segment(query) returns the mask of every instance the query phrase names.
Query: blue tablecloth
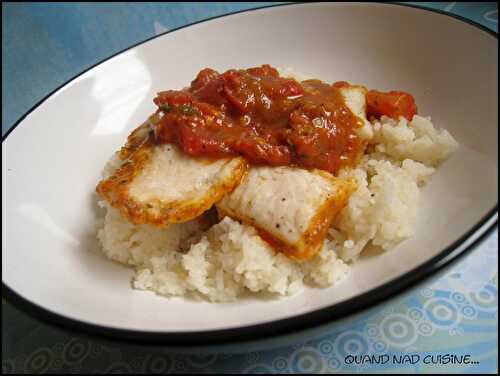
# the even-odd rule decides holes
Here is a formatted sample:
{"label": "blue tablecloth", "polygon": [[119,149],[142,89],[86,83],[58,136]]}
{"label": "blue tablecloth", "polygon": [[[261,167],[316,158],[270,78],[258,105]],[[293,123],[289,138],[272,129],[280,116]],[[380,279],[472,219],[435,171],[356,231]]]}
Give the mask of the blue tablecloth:
{"label": "blue tablecloth", "polygon": [[[2,299],[2,370],[9,373],[42,372],[76,373],[81,372],[135,372],[223,372],[323,373],[328,372],[419,372],[498,373],[498,233],[496,230],[474,253],[438,280],[403,296],[395,303],[374,308],[360,319],[348,321],[316,339],[273,350],[236,355],[225,354],[209,355],[183,355],[171,353],[161,348],[146,348],[134,345],[119,345],[97,340],[89,340],[49,326],[26,315]],[[274,3],[114,3],[84,4],[2,3],[2,135],[21,116],[48,93],[81,71],[103,59],[131,45],[167,30],[213,16]],[[418,3],[463,16],[498,31],[497,3],[452,3]],[[356,364],[359,358],[346,355],[387,355],[377,358],[382,364]],[[454,364],[446,354],[461,356],[469,355],[474,364]]]}

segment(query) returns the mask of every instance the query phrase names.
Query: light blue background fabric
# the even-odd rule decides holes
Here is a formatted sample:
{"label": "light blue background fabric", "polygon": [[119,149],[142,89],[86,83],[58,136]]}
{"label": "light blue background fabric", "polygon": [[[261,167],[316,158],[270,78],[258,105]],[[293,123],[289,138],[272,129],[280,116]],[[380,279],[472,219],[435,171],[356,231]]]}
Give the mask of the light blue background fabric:
{"label": "light blue background fabric", "polygon": [[[265,372],[420,372],[424,371],[466,373],[493,373],[498,371],[498,232],[496,231],[473,254],[439,279],[401,297],[396,302],[375,307],[359,318],[345,322],[318,338],[269,351],[253,352],[240,355],[221,354],[213,355],[183,355],[171,353],[161,348],[150,349],[135,345],[117,345],[98,340],[91,341],[62,330],[52,328],[24,314],[2,299],[2,372],[70,372],[246,372],[250,373]],[[26,112],[54,89],[85,69],[120,50],[164,31],[213,16],[275,3],[247,3],[102,3],[86,4],[2,3],[2,25],[2,135]],[[498,12],[496,3],[419,3],[466,17],[498,31]],[[430,354],[470,355],[479,365],[424,364],[424,357]],[[392,361],[381,365],[353,365],[344,357],[349,354],[388,354]],[[405,354],[420,356],[420,361],[415,364],[394,364],[391,357]]]}

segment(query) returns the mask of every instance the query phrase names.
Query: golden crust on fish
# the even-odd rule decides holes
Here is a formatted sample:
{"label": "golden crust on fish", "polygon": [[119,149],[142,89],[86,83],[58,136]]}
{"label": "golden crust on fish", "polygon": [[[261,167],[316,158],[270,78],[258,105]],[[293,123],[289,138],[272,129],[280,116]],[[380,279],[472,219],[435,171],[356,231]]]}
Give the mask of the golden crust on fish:
{"label": "golden crust on fish", "polygon": [[99,195],[120,211],[122,215],[134,224],[150,224],[161,227],[171,223],[184,222],[199,216],[239,184],[247,169],[247,163],[242,157],[220,159],[196,158],[186,155],[176,146],[171,144],[155,145],[151,140],[152,135],[146,122],[130,135],[126,146],[122,148],[119,155],[123,162],[117,170],[99,183],[96,189]]}
{"label": "golden crust on fish", "polygon": [[234,191],[223,198],[216,206],[220,216],[229,216],[253,226],[257,228],[262,238],[276,249],[298,261],[308,260],[320,249],[329,227],[336,214],[345,206],[350,195],[356,188],[355,180],[348,180],[337,178],[326,172],[318,170],[307,170],[289,167],[252,167],[240,184]]}

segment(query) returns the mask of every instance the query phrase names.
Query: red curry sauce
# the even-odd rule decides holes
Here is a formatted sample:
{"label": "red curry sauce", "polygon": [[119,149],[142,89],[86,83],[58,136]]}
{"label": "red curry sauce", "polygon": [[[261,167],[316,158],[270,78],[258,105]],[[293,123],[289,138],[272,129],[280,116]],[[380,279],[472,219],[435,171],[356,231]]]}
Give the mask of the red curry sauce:
{"label": "red curry sauce", "polygon": [[307,168],[317,168],[334,173],[341,167],[355,164],[364,148],[364,143],[357,135],[357,129],[362,126],[362,120],[355,116],[345,104],[340,88],[349,84],[345,83],[330,85],[318,80],[307,80],[300,83],[293,79],[280,77],[276,69],[268,65],[244,70],[229,70],[222,74],[208,68],[201,70],[188,89],[161,91],[154,100],[162,117],[155,129],[156,141],[162,143],[174,143],[180,146],[185,153],[196,156],[220,157],[242,155],[252,164],[281,165],[295,165]]}

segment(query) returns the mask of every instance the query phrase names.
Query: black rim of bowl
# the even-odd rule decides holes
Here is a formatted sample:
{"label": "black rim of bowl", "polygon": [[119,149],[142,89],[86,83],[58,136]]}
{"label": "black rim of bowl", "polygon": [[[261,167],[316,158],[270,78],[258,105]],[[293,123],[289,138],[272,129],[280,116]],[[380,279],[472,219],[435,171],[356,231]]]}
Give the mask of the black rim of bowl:
{"label": "black rim of bowl", "polygon": [[[369,291],[339,303],[307,313],[292,317],[254,325],[218,330],[182,332],[155,332],[113,328],[84,322],[52,312],[32,302],[18,294],[2,281],[2,294],[5,299],[23,312],[52,326],[65,329],[87,336],[119,342],[155,345],[167,345],[181,348],[187,346],[223,345],[269,339],[313,329],[328,324],[377,305],[404,293],[438,272],[461,260],[482,242],[498,225],[498,204],[496,204],[476,225],[434,257],[403,275]],[[126,51],[154,39],[191,26],[219,18],[270,8],[296,5],[305,3],[289,3],[259,7],[225,14],[198,21],[154,36],[118,52],[98,62],[70,79],[48,94],[17,120],[2,138],[2,144],[7,137],[22,121],[26,117],[57,91],[78,77],[97,66]],[[408,4],[394,3],[381,3],[386,5],[410,7],[425,12],[436,13],[459,20],[486,32],[498,39],[498,34],[484,26],[461,16],[430,8]],[[478,233],[478,237],[462,250],[456,249],[462,244]],[[492,222],[487,227],[483,228],[488,222]]]}

